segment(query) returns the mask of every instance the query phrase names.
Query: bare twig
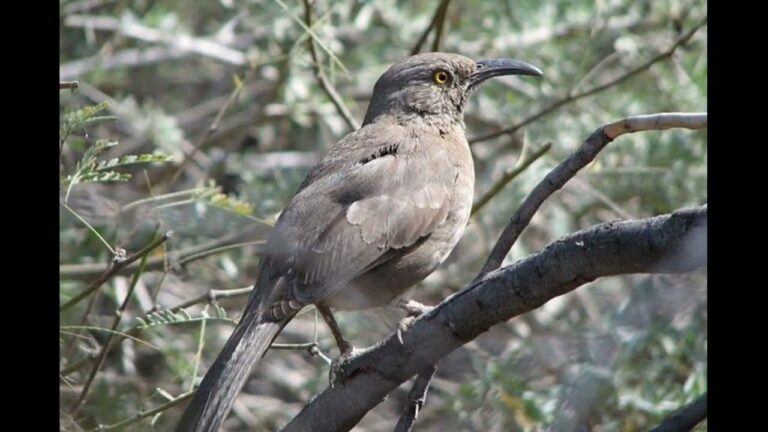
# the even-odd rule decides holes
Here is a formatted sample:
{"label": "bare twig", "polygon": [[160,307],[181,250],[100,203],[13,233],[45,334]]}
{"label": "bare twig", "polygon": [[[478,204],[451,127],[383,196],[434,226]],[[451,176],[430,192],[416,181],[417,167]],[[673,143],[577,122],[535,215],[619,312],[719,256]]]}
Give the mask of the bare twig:
{"label": "bare twig", "polygon": [[167,231],[165,234],[152,241],[146,246],[134,254],[124,259],[118,260],[113,260],[111,265],[103,274],[84,290],[79,294],[73,297],[60,306],[60,311],[65,310],[77,303],[92,293],[119,271],[123,268],[135,261],[143,257],[159,246],[166,242],[172,235],[172,231]]}
{"label": "bare twig", "polygon": [[565,96],[539,111],[527,117],[518,123],[510,127],[491,133],[469,139],[469,143],[472,144],[494,138],[503,135],[512,133],[565,105],[606,90],[625,81],[634,76],[648,69],[655,64],[672,56],[678,48],[688,42],[697,31],[707,23],[706,16],[700,23],[695,26],[687,33],[679,38],[668,48],[646,62],[622,75],[605,83],[580,92],[573,92],[569,91]]}
{"label": "bare twig", "polygon": [[66,204],[70,189],[68,189],[63,202],[59,203],[67,210],[93,233],[105,246],[109,250],[111,254],[117,258],[118,253],[100,233],[86,220],[81,216],[73,209]]}
{"label": "bare twig", "polygon": [[[85,382],[78,398],[70,410],[70,415],[74,416],[86,398],[97,373],[104,361],[113,344],[115,333],[120,323],[129,303],[136,285],[144,269],[143,265],[134,273],[133,278],[123,301],[116,312],[112,323],[111,330],[108,334],[107,340],[104,344],[94,365],[88,377]],[[142,264],[146,262],[147,254],[142,255]],[[159,237],[161,239],[167,240],[167,234]]]}
{"label": "bare twig", "polygon": [[473,215],[481,209],[497,194],[511,181],[527,169],[530,165],[541,157],[552,148],[552,143],[546,143],[546,144],[520,163],[520,164],[503,175],[481,198],[477,200],[473,206],[471,214]]}
{"label": "bare twig", "polygon": [[60,90],[70,89],[72,92],[79,87],[79,82],[77,81],[60,81]]}
{"label": "bare twig", "polygon": [[[353,131],[357,129],[359,122],[354,117],[344,103],[341,97],[325,75],[322,69],[320,61],[315,48],[315,37],[310,37],[307,42],[309,51],[312,57],[314,73],[321,87],[330,98],[337,111],[347,124],[349,131]],[[312,22],[311,6],[308,0],[304,0],[304,21],[307,28],[311,30]]]}
{"label": "bare twig", "polygon": [[132,424],[136,423],[145,418],[151,417],[168,409],[190,398],[194,395],[195,391],[189,391],[191,392],[183,393],[172,400],[148,411],[141,411],[135,415],[129,418],[117,423],[109,425],[100,425],[90,431],[92,432],[97,432],[121,429]]}
{"label": "bare twig", "polygon": [[198,304],[205,303],[214,304],[220,299],[232,298],[244,296],[248,295],[253,289],[252,285],[248,287],[228,290],[221,290],[211,289],[206,293],[184,302],[178,305],[168,309],[168,310],[173,312]]}
{"label": "bare twig", "polygon": [[426,398],[430,383],[437,370],[437,366],[433,365],[423,372],[418,375],[408,396],[408,404],[404,413],[400,418],[394,430],[396,432],[411,432],[418,416],[426,401]]}
{"label": "bare twig", "polygon": [[658,426],[651,430],[651,432],[686,432],[691,430],[707,417],[707,394],[706,392],[690,404],[685,406],[668,417]]}
{"label": "bare twig", "polygon": [[673,128],[699,129],[707,126],[707,113],[664,113],[659,114],[629,117],[598,128],[587,139],[576,151],[549,173],[533,190],[523,202],[513,215],[498,240],[475,281],[480,279],[490,272],[499,268],[510,249],[543,202],[553,193],[559,189],[579,171],[593,160],[606,145],[622,134],[647,130],[659,130]]}
{"label": "bare twig", "polygon": [[444,9],[447,9],[448,4],[451,0],[441,0],[441,1],[437,8],[429,25],[428,26],[419,38],[409,54],[414,55],[419,53],[428,36],[431,31],[436,25],[441,18],[440,17],[442,14],[444,20]]}

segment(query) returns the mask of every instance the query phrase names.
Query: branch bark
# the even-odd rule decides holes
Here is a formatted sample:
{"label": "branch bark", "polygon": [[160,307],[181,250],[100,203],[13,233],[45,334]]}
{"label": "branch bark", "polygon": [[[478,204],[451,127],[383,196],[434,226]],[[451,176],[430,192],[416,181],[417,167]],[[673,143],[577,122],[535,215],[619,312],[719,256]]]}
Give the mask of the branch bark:
{"label": "branch bark", "polygon": [[398,422],[395,428],[395,432],[411,432],[420,412],[426,401],[426,397],[430,383],[437,370],[437,366],[432,366],[418,375],[408,396],[408,403],[405,412]]}
{"label": "branch bark", "polygon": [[531,192],[516,211],[503,231],[475,281],[501,266],[507,254],[519,236],[530,221],[537,210],[550,195],[561,188],[583,168],[591,162],[605,146],[623,134],[641,131],[676,128],[699,129],[707,127],[707,113],[662,113],[660,114],[646,115],[629,117],[603,126],[595,130],[578,149],[549,173]]}
{"label": "branch bark", "polygon": [[494,325],[537,308],[553,298],[567,293],[586,283],[601,277],[632,273],[671,273],[691,271],[705,265],[707,261],[706,239],[707,206],[677,211],[672,214],[634,221],[604,223],[567,236],[551,244],[543,250],[502,269],[494,271],[448,299],[414,322],[402,335],[402,344],[396,334],[363,351],[346,365],[344,373],[348,380],[326,390],[311,401],[283,430],[287,432],[308,430],[345,431],[354,427],[365,414],[383,400],[386,395],[405,381],[429,367],[459,347],[474,339]]}
{"label": "branch bark", "polygon": [[658,426],[650,431],[652,432],[686,432],[691,430],[707,417],[707,394],[705,393],[690,404],[685,406],[668,417]]}

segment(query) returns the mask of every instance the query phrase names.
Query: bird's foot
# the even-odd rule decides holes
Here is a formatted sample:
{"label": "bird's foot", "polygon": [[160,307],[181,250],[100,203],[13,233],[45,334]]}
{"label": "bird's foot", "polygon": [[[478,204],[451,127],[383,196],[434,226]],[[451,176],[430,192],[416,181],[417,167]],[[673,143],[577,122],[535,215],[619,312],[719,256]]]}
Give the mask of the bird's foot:
{"label": "bird's foot", "polygon": [[405,300],[401,299],[395,303],[395,307],[403,310],[406,312],[406,316],[413,317],[417,317],[432,310],[435,307],[431,306],[425,305],[419,302],[412,300]]}
{"label": "bird's foot", "polygon": [[407,315],[397,324],[397,337],[401,344],[403,344],[402,332],[405,332],[414,320],[422,315],[430,311],[435,307],[422,304],[413,300],[404,300],[400,299],[394,306],[405,311]]}
{"label": "bird's foot", "polygon": [[359,350],[355,349],[352,345],[348,343],[340,347],[341,354],[331,362],[329,373],[329,383],[331,388],[345,380],[349,374],[349,361],[356,356]]}

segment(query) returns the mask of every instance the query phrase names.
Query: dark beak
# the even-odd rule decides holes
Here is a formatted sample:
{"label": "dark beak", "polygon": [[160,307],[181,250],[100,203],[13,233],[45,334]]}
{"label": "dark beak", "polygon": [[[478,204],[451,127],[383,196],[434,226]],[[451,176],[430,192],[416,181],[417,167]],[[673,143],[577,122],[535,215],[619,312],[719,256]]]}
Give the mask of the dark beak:
{"label": "dark beak", "polygon": [[543,72],[535,66],[521,60],[507,59],[494,59],[490,60],[477,61],[477,68],[475,72],[471,74],[468,80],[470,88],[476,86],[482,82],[492,77],[506,75],[519,75],[542,76]]}

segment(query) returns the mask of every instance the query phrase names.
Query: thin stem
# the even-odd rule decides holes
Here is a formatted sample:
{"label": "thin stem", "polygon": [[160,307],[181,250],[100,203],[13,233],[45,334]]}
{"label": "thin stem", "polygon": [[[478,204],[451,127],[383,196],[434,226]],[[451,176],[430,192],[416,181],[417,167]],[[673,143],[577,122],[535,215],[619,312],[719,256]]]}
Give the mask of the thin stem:
{"label": "thin stem", "polygon": [[[199,338],[198,339],[198,348],[195,355],[195,359],[193,372],[191,376],[193,377],[190,383],[189,390],[190,392],[194,390],[195,378],[198,372],[203,349],[205,340],[204,338],[205,334],[207,319],[202,319],[201,321]],[[203,311],[203,317],[207,316],[208,305],[207,304]]]}
{"label": "thin stem", "polygon": [[172,400],[153,409],[146,411],[141,411],[134,416],[117,423],[109,425],[100,425],[90,431],[92,432],[97,432],[121,429],[132,424],[136,423],[145,418],[151,417],[168,409],[190,398],[194,395],[195,391],[191,391],[178,396]]}
{"label": "thin stem", "polygon": [[547,142],[544,146],[522,161],[519,165],[508,172],[491,187],[473,206],[471,214],[474,215],[480,210],[512,180],[523,172],[538,159],[551,149],[552,144]]}
{"label": "thin stem", "polygon": [[117,253],[104,238],[98,231],[76,212],[72,209],[66,204],[66,196],[65,198],[65,202],[59,203],[74,216],[82,223],[92,232],[96,235],[99,240],[105,245],[113,256],[117,255]]}

